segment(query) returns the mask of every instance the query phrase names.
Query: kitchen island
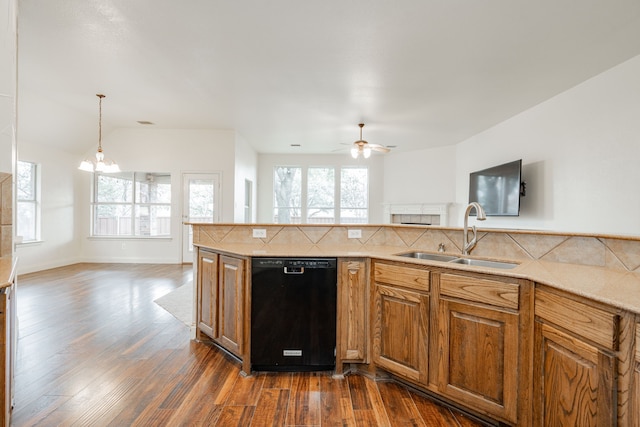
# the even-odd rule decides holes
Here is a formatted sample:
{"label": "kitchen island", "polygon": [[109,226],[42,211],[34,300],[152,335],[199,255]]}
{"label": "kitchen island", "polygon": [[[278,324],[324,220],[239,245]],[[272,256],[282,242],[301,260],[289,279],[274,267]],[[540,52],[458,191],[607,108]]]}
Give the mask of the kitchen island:
{"label": "kitchen island", "polygon": [[[194,242],[198,256],[196,269],[198,299],[197,310],[197,338],[211,339],[241,359],[245,373],[251,374],[250,333],[250,259],[254,257],[336,257],[339,265],[337,315],[336,375],[355,370],[371,375],[394,378],[480,416],[509,425],[547,425],[557,422],[585,425],[637,425],[640,411],[640,353],[639,349],[640,279],[638,273],[608,259],[610,248],[635,248],[637,241],[606,236],[549,236],[560,252],[534,259],[531,247],[505,257],[504,245],[497,246],[499,256],[485,257],[518,263],[510,270],[404,257],[400,255],[412,250],[436,251],[441,241],[452,247],[460,230],[428,227],[361,226],[364,238],[357,243],[348,238],[348,227],[344,226],[194,225]],[[578,264],[553,257],[575,260],[565,253],[573,241],[594,246],[589,237],[606,244],[605,265]],[[490,247],[505,232],[484,231],[477,248]],[[534,247],[541,247],[540,235],[523,233],[518,242],[535,241]],[[251,228],[267,228],[267,239],[252,239]],[[616,259],[634,257],[634,251],[614,254]]]}

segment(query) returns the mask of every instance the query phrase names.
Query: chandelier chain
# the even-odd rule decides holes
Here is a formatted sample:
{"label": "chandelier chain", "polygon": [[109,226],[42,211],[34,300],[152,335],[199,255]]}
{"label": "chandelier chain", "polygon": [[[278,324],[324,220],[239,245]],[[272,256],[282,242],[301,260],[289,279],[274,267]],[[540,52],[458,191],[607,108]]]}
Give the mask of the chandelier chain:
{"label": "chandelier chain", "polygon": [[98,94],[95,96],[99,97],[99,127],[98,125],[99,132],[98,151],[102,153],[102,143],[101,145],[102,137],[102,99],[106,96],[102,94]]}

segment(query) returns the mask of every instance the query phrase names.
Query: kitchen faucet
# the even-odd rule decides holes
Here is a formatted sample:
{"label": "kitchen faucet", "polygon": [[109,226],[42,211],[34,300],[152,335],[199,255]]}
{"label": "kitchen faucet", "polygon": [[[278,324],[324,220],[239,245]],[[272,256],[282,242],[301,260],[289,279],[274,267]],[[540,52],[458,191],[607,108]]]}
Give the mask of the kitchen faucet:
{"label": "kitchen faucet", "polygon": [[477,216],[477,220],[481,221],[486,220],[486,215],[483,209],[480,204],[476,202],[472,202],[467,206],[464,217],[463,241],[463,245],[462,254],[467,256],[471,251],[477,244],[477,233],[475,225],[472,227],[473,237],[471,241],[469,241],[468,236],[468,219],[470,215],[471,210],[475,208]]}

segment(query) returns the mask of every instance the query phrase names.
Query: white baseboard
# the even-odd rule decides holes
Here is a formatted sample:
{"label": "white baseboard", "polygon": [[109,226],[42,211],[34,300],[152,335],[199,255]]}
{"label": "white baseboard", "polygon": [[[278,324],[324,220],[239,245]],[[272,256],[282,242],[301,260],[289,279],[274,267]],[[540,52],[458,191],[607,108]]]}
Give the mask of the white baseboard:
{"label": "white baseboard", "polygon": [[95,257],[73,258],[53,261],[45,263],[35,264],[22,264],[18,256],[18,275],[31,273],[61,267],[79,263],[112,263],[135,264],[182,264],[181,260],[173,259],[163,259],[133,258],[113,258],[106,259],[103,257]]}
{"label": "white baseboard", "polygon": [[44,263],[32,264],[26,264],[22,262],[20,257],[18,255],[18,275],[31,273],[46,270],[65,266],[75,264],[81,262],[78,258],[71,258],[53,261]]}

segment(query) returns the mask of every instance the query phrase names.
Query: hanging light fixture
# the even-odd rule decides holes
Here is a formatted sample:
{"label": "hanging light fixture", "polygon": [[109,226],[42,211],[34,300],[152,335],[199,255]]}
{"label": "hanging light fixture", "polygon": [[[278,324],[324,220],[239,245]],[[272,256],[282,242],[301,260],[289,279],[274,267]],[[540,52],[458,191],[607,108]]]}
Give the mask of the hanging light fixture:
{"label": "hanging light fixture", "polygon": [[357,159],[360,154],[366,159],[370,157],[372,151],[377,151],[387,153],[391,150],[389,148],[376,144],[371,144],[366,141],[362,139],[362,130],[364,126],[364,122],[359,124],[360,132],[360,139],[354,142],[350,151],[353,158]]}
{"label": "hanging light fixture", "polygon": [[111,173],[120,172],[120,168],[114,161],[105,158],[102,147],[102,99],[106,96],[102,94],[95,94],[99,99],[99,131],[98,148],[94,159],[88,158],[82,161],[79,167],[80,170],[91,172],[98,172]]}

